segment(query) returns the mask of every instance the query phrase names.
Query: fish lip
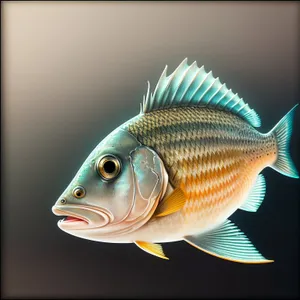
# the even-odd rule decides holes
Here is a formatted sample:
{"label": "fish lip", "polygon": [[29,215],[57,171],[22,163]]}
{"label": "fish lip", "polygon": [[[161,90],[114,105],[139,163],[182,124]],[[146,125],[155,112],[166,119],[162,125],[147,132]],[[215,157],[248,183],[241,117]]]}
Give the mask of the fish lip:
{"label": "fish lip", "polygon": [[77,228],[77,229],[81,228],[85,228],[89,226],[90,222],[91,221],[82,216],[75,213],[60,209],[54,206],[52,207],[52,211],[56,216],[73,217],[79,220],[77,220],[69,223],[64,220],[65,219],[60,219],[57,223],[58,226],[61,230],[68,231],[68,229],[72,229],[73,230]]}
{"label": "fish lip", "polygon": [[66,210],[63,210],[58,208],[54,206],[52,208],[52,212],[57,216],[68,216],[76,218],[87,223],[90,223],[90,221],[86,218],[82,216],[75,213],[72,213]]}
{"label": "fish lip", "polygon": [[[73,206],[65,206],[62,208],[55,206],[52,207],[52,211],[55,215],[60,216],[69,216],[78,219],[78,221],[74,221],[69,223],[66,222],[62,219],[58,221],[58,226],[63,230],[77,230],[91,228],[99,228],[105,226],[110,223],[113,219],[113,215],[108,211],[96,207],[83,205],[81,206],[77,206],[71,205]],[[99,224],[95,222],[89,218],[82,216],[82,214],[79,214],[72,212],[69,211],[68,208],[79,208],[79,209],[84,211],[84,210],[92,212],[99,216],[104,220],[103,224]]]}

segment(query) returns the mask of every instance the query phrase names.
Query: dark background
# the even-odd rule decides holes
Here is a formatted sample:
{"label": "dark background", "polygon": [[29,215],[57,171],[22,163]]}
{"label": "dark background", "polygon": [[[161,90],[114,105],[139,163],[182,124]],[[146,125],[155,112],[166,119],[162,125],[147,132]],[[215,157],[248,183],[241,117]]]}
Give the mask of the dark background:
{"label": "dark background", "polygon": [[[58,218],[51,213],[51,207],[94,147],[114,128],[137,114],[149,78],[153,89],[165,65],[169,64],[169,75],[185,57],[210,70],[243,98],[260,114],[263,124],[260,130],[266,133],[299,99],[299,3],[229,3],[172,2],[114,3],[95,2],[43,3],[2,2],[2,155],[2,265],[1,291],[3,297],[198,297],[296,297],[299,293],[298,288],[299,180],[286,177],[269,168],[263,171],[267,182],[267,197],[256,214],[238,211],[231,218],[248,236],[265,257],[276,260],[272,265],[246,265],[225,261],[208,255],[182,242],[163,244],[170,261],[165,261],[147,254],[131,244],[104,244],[80,239],[60,231],[56,225]],[[291,154],[299,171],[300,110],[296,111],[291,150]]]}

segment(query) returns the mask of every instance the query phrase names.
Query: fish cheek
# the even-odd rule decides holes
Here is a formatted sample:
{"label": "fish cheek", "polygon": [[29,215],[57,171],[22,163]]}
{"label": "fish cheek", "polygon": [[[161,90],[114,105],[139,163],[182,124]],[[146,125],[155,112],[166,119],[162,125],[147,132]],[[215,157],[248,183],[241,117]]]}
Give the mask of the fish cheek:
{"label": "fish cheek", "polygon": [[114,216],[114,223],[119,221],[125,218],[129,214],[134,202],[134,194],[133,173],[128,163],[125,162],[123,165],[122,170],[119,176],[114,180],[106,182],[101,182],[100,195],[100,206],[103,205],[103,207],[111,211]]}

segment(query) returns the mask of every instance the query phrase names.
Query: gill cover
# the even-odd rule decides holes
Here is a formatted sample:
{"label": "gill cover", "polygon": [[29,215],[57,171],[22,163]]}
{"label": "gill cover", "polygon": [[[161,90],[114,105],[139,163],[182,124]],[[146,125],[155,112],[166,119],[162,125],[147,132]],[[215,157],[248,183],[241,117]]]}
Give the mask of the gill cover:
{"label": "gill cover", "polygon": [[[128,223],[138,219],[146,213],[153,212],[157,206],[159,201],[165,193],[168,181],[168,176],[161,160],[157,154],[151,149],[145,146],[140,146],[130,153],[131,163],[133,171],[133,180],[135,195],[134,205],[129,216],[126,220]],[[152,213],[148,216],[151,217]]]}

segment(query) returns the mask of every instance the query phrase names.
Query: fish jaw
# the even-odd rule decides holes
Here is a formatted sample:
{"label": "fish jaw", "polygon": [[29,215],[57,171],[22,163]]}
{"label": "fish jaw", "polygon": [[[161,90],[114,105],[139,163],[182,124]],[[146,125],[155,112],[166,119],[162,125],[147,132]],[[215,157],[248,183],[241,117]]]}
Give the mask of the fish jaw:
{"label": "fish jaw", "polygon": [[58,227],[62,230],[67,232],[75,230],[96,228],[100,228],[105,226],[113,220],[113,216],[108,210],[100,209],[95,207],[83,206],[77,207],[72,205],[64,207],[53,206],[52,211],[55,215],[59,216],[63,216],[67,217],[58,221]]}

